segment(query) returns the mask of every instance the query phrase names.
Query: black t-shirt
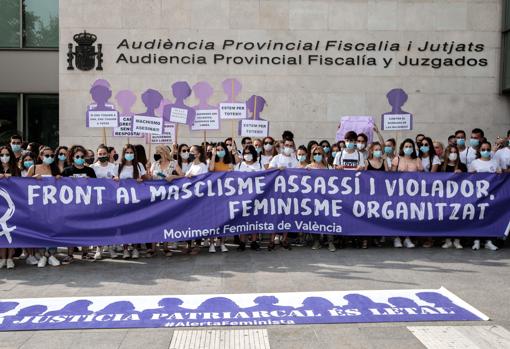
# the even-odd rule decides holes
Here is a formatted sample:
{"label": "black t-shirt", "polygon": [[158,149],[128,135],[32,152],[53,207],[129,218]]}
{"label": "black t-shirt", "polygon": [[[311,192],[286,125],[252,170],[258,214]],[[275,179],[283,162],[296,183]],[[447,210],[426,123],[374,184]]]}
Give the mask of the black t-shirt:
{"label": "black t-shirt", "polygon": [[[459,161],[458,167],[456,168],[462,172],[467,172],[467,168],[465,164]],[[447,166],[445,168],[445,172],[455,172],[455,166],[451,166],[447,164]]]}
{"label": "black t-shirt", "polygon": [[73,165],[73,166],[66,167],[62,173],[63,178],[64,177],[83,177],[96,178],[96,176],[95,171],[91,168],[86,166],[80,169],[78,168]]}

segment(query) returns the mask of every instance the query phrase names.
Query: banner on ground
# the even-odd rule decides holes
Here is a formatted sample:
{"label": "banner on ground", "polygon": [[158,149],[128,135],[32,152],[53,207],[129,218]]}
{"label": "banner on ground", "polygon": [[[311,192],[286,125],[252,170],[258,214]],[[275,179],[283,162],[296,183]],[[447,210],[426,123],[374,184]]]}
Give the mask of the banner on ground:
{"label": "banner on ground", "polygon": [[450,321],[488,321],[488,317],[443,287],[439,289],[409,290],[341,291],[279,293],[158,296],[124,296],[65,298],[41,298],[0,300],[0,331],[68,329],[100,328],[196,327],[219,326],[253,326],[340,323],[397,322]]}
{"label": "banner on ground", "polygon": [[138,183],[133,180],[86,179],[18,178],[0,179],[0,247],[39,247],[104,245],[146,242],[166,242],[254,233],[295,232],[361,236],[502,237],[508,232],[510,217],[510,176],[506,174],[400,173],[393,173],[295,169],[254,172],[215,172],[191,178],[181,178],[169,183],[165,181],[149,181]]}

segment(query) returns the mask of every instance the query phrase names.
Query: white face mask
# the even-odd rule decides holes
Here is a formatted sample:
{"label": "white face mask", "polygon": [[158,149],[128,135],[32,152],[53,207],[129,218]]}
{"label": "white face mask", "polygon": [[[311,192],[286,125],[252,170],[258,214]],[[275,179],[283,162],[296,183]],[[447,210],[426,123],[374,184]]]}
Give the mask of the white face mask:
{"label": "white face mask", "polygon": [[448,155],[450,161],[456,161],[458,157],[457,153],[450,153],[449,156]]}
{"label": "white face mask", "polygon": [[10,160],[10,156],[8,155],[2,155],[0,158],[1,162],[4,163],[8,163]]}
{"label": "white face mask", "polygon": [[251,154],[245,154],[243,157],[245,161],[250,162],[253,160],[253,155]]}
{"label": "white face mask", "polygon": [[356,146],[358,150],[363,150],[365,148],[365,144],[363,143],[359,143],[359,141],[356,145]]}
{"label": "white face mask", "polygon": [[265,150],[267,151],[271,151],[273,149],[273,145],[269,144],[265,144],[264,147]]}
{"label": "white face mask", "polygon": [[183,152],[180,154],[182,159],[187,160],[189,157],[189,152]]}
{"label": "white face mask", "polygon": [[283,153],[288,156],[290,156],[293,152],[294,151],[293,148],[289,147],[284,147],[283,149]]}

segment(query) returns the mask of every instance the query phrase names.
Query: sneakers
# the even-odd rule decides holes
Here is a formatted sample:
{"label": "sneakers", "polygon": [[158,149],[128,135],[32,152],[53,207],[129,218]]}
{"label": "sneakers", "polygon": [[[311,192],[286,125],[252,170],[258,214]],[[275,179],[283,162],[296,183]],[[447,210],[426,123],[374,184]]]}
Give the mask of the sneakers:
{"label": "sneakers", "polygon": [[22,252],[18,258],[20,260],[25,260],[28,256],[25,249],[23,249]]}
{"label": "sneakers", "polygon": [[396,237],[394,240],[394,248],[401,248],[403,247],[402,244],[400,237]]}
{"label": "sneakers", "polygon": [[25,260],[25,263],[28,265],[36,265],[38,264],[38,260],[33,255],[29,255]]}
{"label": "sneakers", "polygon": [[321,245],[319,240],[315,240],[312,247],[312,250],[317,250],[321,248]]}
{"label": "sneakers", "polygon": [[210,244],[209,247],[209,253],[215,253],[216,251],[216,249],[214,244]]}
{"label": "sneakers", "polygon": [[134,259],[138,259],[139,257],[139,252],[136,248],[132,250],[131,258]]}
{"label": "sneakers", "polygon": [[329,242],[328,245],[328,250],[331,252],[335,252],[336,250],[336,249],[333,242]]}
{"label": "sneakers", "polygon": [[220,246],[221,250],[221,252],[228,252],[228,248],[225,246],[226,245],[222,243]]}
{"label": "sneakers", "polygon": [[130,258],[130,254],[128,250],[126,248],[123,252],[123,259],[128,259]]}
{"label": "sneakers", "polygon": [[409,237],[406,237],[404,241],[404,247],[407,248],[414,248],[415,246],[412,242]]}
{"label": "sneakers", "polygon": [[48,259],[48,264],[54,267],[59,266],[60,266],[61,263],[60,262],[54,255],[51,255]]}
{"label": "sneakers", "polygon": [[454,239],[453,246],[454,244],[455,249],[463,249],[463,247],[460,242],[460,239]]}
{"label": "sneakers", "polygon": [[95,259],[93,260],[100,260],[102,259],[102,255],[100,250],[97,250],[95,253],[93,258]]}
{"label": "sneakers", "polygon": [[480,248],[480,240],[474,240],[474,242],[472,246],[472,250],[479,250]]}
{"label": "sneakers", "polygon": [[7,259],[6,262],[6,268],[9,269],[13,269],[15,266],[14,261],[11,259]]}
{"label": "sneakers", "polygon": [[47,262],[47,260],[48,260],[46,256],[42,256],[39,260],[37,266],[40,268],[42,268],[46,266]]}
{"label": "sneakers", "polygon": [[[441,247],[444,249],[448,249],[452,247],[453,245],[451,239],[447,238],[449,239],[446,239],[444,244]],[[456,241],[458,240],[457,238]]]}
{"label": "sneakers", "polygon": [[[498,250],[498,247],[493,244],[491,240],[487,240],[484,247],[489,250],[494,251]],[[7,263],[10,263],[9,262],[9,260],[7,260]],[[8,266],[6,267],[9,268]],[[9,264],[6,264],[8,265],[9,265]]]}

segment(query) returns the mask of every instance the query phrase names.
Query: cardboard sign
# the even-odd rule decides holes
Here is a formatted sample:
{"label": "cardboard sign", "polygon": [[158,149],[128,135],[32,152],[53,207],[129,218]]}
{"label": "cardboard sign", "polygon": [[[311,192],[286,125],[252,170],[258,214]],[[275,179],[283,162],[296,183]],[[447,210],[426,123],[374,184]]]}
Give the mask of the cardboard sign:
{"label": "cardboard sign", "polygon": [[87,127],[92,128],[114,127],[118,127],[119,119],[117,110],[106,110],[100,111],[88,110],[87,113]]}
{"label": "cardboard sign", "polygon": [[219,119],[219,113],[218,109],[204,109],[202,110],[196,110],[195,120],[190,129],[194,131],[205,130],[220,130]]}
{"label": "cardboard sign", "polygon": [[163,120],[161,117],[134,115],[133,120],[132,131],[145,134],[152,134],[161,135],[163,131]]}
{"label": "cardboard sign", "polygon": [[248,119],[250,120],[241,120],[241,136],[246,137],[253,137],[260,138],[267,137],[269,132],[269,122],[266,120],[254,120]]}
{"label": "cardboard sign", "polygon": [[188,123],[187,122],[188,114],[188,110],[182,108],[172,107],[170,113],[170,119],[169,117],[170,122],[184,124]]}
{"label": "cardboard sign", "polygon": [[140,133],[138,133],[132,132],[132,117],[128,115],[123,115],[119,116],[119,126],[114,128],[113,129],[112,137],[134,137],[139,138],[144,136]]}
{"label": "cardboard sign", "polygon": [[172,123],[165,122],[164,125],[163,129],[163,133],[161,135],[151,134],[147,135],[147,144],[172,144],[175,142],[176,136],[176,124]]}
{"label": "cardboard sign", "polygon": [[381,122],[382,124],[381,129],[387,131],[395,131],[408,130],[412,130],[412,114],[383,114]]}
{"label": "cardboard sign", "polygon": [[220,109],[220,118],[223,119],[246,119],[247,112],[246,109],[246,104],[244,103],[220,103],[219,107]]}

